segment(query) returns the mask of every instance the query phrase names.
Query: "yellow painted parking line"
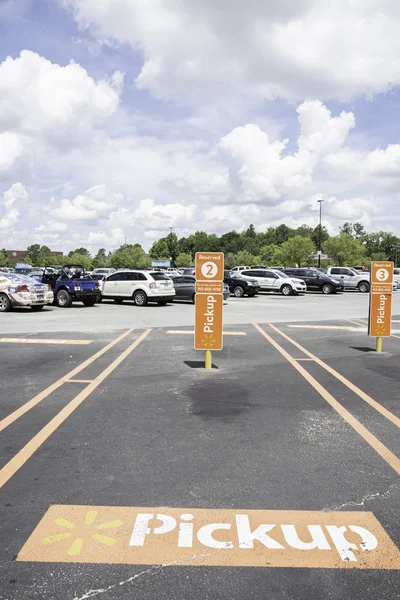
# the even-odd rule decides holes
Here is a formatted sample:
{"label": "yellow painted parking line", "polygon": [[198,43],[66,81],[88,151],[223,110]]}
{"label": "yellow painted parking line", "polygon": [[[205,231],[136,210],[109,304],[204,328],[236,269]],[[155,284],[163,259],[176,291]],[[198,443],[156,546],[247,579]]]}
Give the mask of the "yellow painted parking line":
{"label": "yellow painted parking line", "polygon": [[[303,367],[279,344],[257,324],[253,323],[254,326],[276,349],[304,378],[332,407],[385,461],[389,465],[400,475],[400,459],[393,453],[381,442],[346,409]],[[268,325],[279,333],[282,333],[270,324]],[[308,354],[309,352],[299,346],[302,351]],[[290,341],[292,341],[287,335],[281,334]],[[315,357],[315,360],[319,365],[321,361]]]}
{"label": "yellow painted parking line", "polygon": [[10,343],[33,344],[43,344],[66,345],[85,345],[92,344],[93,340],[54,339],[27,338],[0,338],[0,343]]}
{"label": "yellow painted parking line", "polygon": [[364,328],[366,324],[367,323],[360,322],[350,319],[346,319],[347,321],[356,325],[360,328],[361,326],[364,330]]}
{"label": "yellow painted parking line", "polygon": [[[166,334],[181,334],[194,335],[194,330],[168,330],[167,329]],[[245,336],[248,334],[245,332],[233,332],[227,331],[229,332],[223,332],[223,335],[232,336]]]}
{"label": "yellow painted parking line", "polygon": [[107,367],[82,391],[74,398],[45,426],[0,470],[0,488],[27,462],[36,451],[56,430],[83,402],[133,351],[150,333],[153,330],[149,328],[143,333]]}
{"label": "yellow painted parking line", "polygon": [[300,350],[319,365],[336,378],[353,392],[388,419],[396,426],[400,428],[400,419],[363,391],[323,361],[309,351],[297,342],[278,329],[275,325],[269,324],[270,329],[271,328]]}
{"label": "yellow painted parking line", "polygon": [[131,333],[135,329],[131,328],[115,339],[85,361],[44,390],[12,413],[0,421],[0,431],[1,431],[14,422],[23,415],[64,384],[68,380],[76,375],[88,366]]}
{"label": "yellow painted parking line", "polygon": [[354,331],[354,327],[347,326],[343,326],[321,325],[288,325],[289,328],[294,328],[315,329],[324,329],[333,330],[337,329],[342,330],[347,330]]}

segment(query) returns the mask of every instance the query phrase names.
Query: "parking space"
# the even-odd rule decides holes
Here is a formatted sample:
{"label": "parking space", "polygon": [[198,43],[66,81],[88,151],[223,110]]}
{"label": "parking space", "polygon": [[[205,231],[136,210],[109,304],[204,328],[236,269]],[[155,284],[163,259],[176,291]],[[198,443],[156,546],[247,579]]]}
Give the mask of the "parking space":
{"label": "parking space", "polygon": [[[213,353],[214,369],[205,372],[202,354],[193,350],[192,327],[183,325],[119,330],[111,333],[75,336],[68,334],[52,335],[71,344],[0,343],[0,358],[7,374],[6,402],[2,402],[0,488],[1,507],[0,588],[6,600],[23,599],[147,598],[238,598],[255,599],[273,598],[394,599],[398,597],[400,487],[398,381],[400,339],[385,340],[383,355],[366,351],[373,346],[355,315],[355,322],[318,320],[270,324],[267,318],[238,326],[225,325],[224,351]],[[72,344],[72,340],[90,340],[90,344]]]}
{"label": "parking space", "polygon": [[[85,307],[79,303],[73,304],[71,308],[66,309],[50,306],[35,314],[28,308],[16,308],[13,312],[1,315],[2,336],[12,334],[24,336],[28,333],[34,334],[38,332],[51,334],[69,332],[79,339],[80,333],[84,332],[90,335],[94,333],[123,330],[129,327],[141,328],[152,327],[171,327],[192,326],[194,309],[192,303],[180,301],[164,306],[153,304],[143,307],[139,307],[128,301],[118,305],[112,301],[106,300],[92,307]],[[356,292],[347,292],[343,294],[326,295],[314,293],[286,297],[281,295],[263,292],[253,298],[236,298],[231,296],[224,305],[224,322],[228,325],[242,324],[256,322],[299,322],[322,321],[327,319],[367,318],[369,295]],[[393,314],[400,314],[400,291],[393,294]]]}

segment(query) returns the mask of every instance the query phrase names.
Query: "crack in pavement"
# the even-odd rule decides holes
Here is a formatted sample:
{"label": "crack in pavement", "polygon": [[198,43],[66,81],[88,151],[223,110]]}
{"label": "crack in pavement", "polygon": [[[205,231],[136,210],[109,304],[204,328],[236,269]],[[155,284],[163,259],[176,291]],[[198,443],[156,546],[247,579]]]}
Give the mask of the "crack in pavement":
{"label": "crack in pavement", "polygon": [[[106,588],[102,588],[94,590],[90,590],[86,592],[81,596],[75,596],[72,600],[87,600],[94,597],[108,592],[117,587],[129,584],[140,577],[147,574],[151,574],[160,570],[166,567],[177,565],[183,561],[181,560],[193,560],[197,558],[212,556],[213,553],[209,553],[207,554],[195,554],[185,559],[180,560],[160,565],[155,565],[130,577],[127,579],[117,583],[111,585]],[[220,551],[221,549],[217,550]]]}
{"label": "crack in pavement", "polygon": [[367,501],[373,500],[379,497],[384,498],[391,493],[399,488],[399,485],[394,484],[389,487],[389,489],[384,492],[379,492],[372,494],[367,495],[359,501],[350,501],[336,506],[330,507],[324,507],[321,512],[327,512],[339,510],[345,507],[356,506],[364,506]]}

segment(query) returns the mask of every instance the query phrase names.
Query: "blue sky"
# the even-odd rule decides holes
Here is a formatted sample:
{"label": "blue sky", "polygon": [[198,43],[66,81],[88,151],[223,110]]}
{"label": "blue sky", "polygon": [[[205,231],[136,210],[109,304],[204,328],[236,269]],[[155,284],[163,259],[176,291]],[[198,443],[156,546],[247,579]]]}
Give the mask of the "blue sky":
{"label": "blue sky", "polygon": [[260,229],[283,222],[293,225],[317,222],[317,198],[324,196],[326,222],[333,234],[344,221],[363,221],[368,229],[391,228],[400,234],[398,211],[400,174],[399,71],[398,13],[394,1],[370,2],[368,8],[340,0],[333,8],[329,2],[300,0],[271,8],[259,0],[251,0],[246,9],[235,2],[237,11],[227,20],[228,0],[206,2],[192,15],[192,6],[172,0],[152,0],[148,5],[121,0],[0,0],[0,163],[0,234],[19,246],[35,242],[60,245],[82,245],[116,247],[126,238],[148,245],[173,227],[183,236],[200,228],[221,233],[233,228],[244,229],[253,220]]}

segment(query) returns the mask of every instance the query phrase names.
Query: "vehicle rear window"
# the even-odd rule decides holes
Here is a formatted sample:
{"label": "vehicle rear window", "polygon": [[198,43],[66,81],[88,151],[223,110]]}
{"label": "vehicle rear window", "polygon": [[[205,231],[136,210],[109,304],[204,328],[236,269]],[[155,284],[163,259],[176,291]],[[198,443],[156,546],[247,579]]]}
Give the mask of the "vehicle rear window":
{"label": "vehicle rear window", "polygon": [[168,281],[170,278],[162,273],[158,272],[150,272],[149,275],[155,280],[161,280]]}

